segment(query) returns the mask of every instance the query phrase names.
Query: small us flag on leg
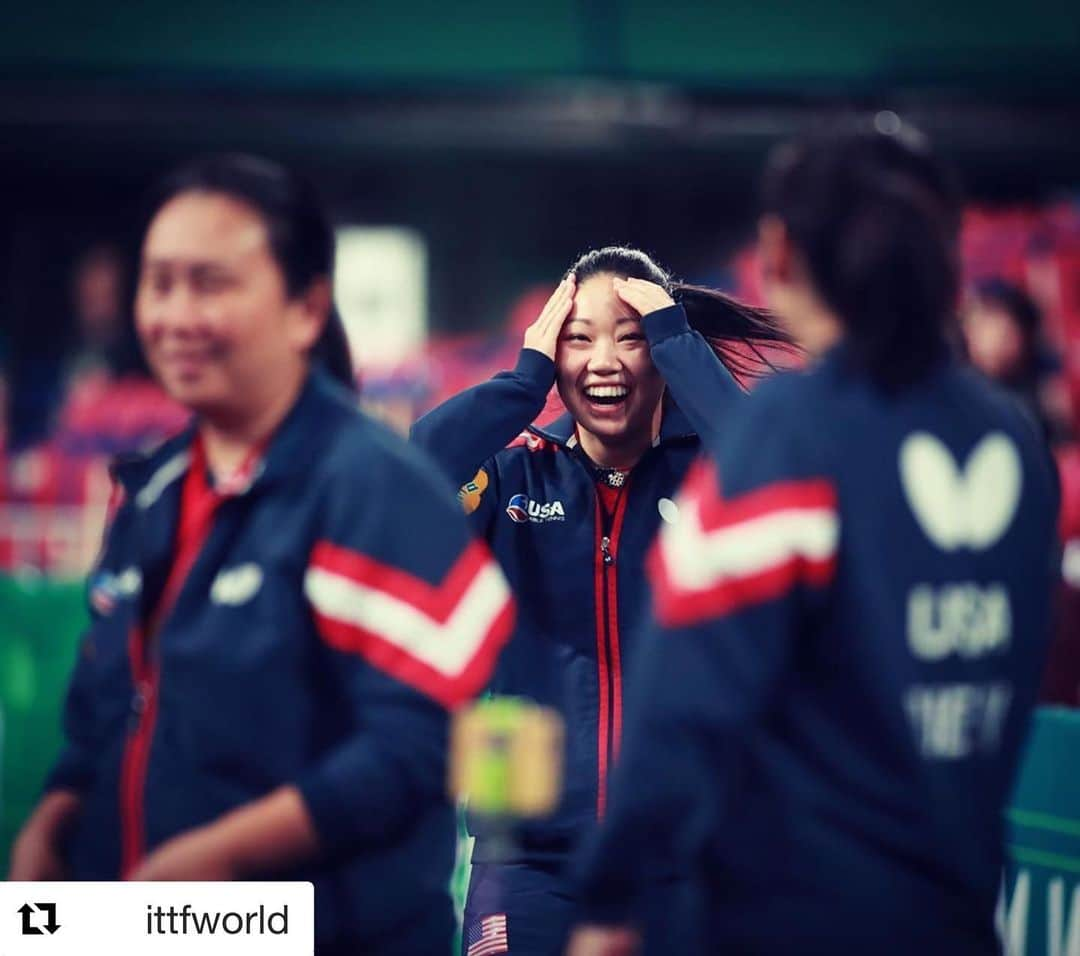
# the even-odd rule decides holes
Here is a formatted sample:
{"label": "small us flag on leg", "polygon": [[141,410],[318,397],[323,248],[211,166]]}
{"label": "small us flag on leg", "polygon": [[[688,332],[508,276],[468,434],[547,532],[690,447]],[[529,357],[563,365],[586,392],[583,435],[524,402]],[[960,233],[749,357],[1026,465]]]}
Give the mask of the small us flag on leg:
{"label": "small us flag on leg", "polygon": [[489,956],[508,952],[507,919],[505,914],[498,914],[484,917],[470,926],[467,932],[467,949],[466,956]]}

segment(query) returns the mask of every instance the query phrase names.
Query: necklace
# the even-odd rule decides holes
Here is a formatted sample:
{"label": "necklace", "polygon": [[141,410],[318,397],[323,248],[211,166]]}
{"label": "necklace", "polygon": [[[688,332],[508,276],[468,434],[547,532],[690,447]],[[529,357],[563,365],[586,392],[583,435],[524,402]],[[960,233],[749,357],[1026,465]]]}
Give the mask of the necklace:
{"label": "necklace", "polygon": [[606,469],[600,468],[598,471],[598,478],[612,488],[620,488],[624,485],[629,472],[616,469]]}

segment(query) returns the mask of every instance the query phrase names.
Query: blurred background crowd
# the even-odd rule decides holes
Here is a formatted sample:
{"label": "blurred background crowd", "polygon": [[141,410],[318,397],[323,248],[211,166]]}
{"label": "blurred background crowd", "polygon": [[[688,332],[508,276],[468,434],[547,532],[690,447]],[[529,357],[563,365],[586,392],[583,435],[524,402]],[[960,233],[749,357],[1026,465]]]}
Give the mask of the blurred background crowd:
{"label": "blurred background crowd", "polygon": [[131,307],[143,191],[163,170],[192,155],[225,149],[263,153],[298,167],[319,185],[339,227],[336,301],[349,333],[367,407],[402,430],[441,399],[513,363],[523,332],[577,253],[613,242],[642,247],[686,281],[719,285],[753,302],[760,296],[752,245],[756,172],[769,145],[842,114],[863,113],[886,129],[902,121],[919,125],[960,169],[969,199],[961,245],[965,286],[957,330],[973,363],[1013,392],[1039,423],[1058,460],[1063,487],[1061,631],[1047,683],[1047,700],[1080,705],[1080,11],[1066,0],[818,3],[562,0],[513,8],[492,0],[296,4],[278,0],[170,3],[146,0],[137,6],[49,2],[21,6],[0,30],[0,169],[5,195],[0,223],[0,692],[5,717],[3,843],[51,754],[52,720],[82,614],[79,582],[96,554],[109,495],[108,460],[172,434],[185,418],[150,381],[132,333]]}

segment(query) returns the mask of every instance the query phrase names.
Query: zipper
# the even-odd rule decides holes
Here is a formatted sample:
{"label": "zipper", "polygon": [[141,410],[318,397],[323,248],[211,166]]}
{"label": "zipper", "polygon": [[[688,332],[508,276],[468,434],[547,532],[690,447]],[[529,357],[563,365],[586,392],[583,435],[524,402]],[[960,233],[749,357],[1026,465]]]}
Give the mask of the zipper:
{"label": "zipper", "polygon": [[217,506],[216,500],[201,517],[195,536],[177,552],[157,604],[146,625],[133,627],[129,640],[129,655],[134,689],[128,733],[121,770],[120,804],[121,816],[121,876],[126,877],[138,864],[145,854],[146,840],[145,813],[145,795],[147,772],[157,716],[160,693],[160,656],[157,645],[162,629],[171,616],[189,575],[203,549],[211,531]]}
{"label": "zipper", "polygon": [[129,642],[129,653],[135,688],[132,698],[128,737],[125,746],[121,776],[121,806],[122,810],[121,851],[121,877],[126,878],[142,859],[145,852],[144,794],[147,768],[158,707],[158,667],[148,660],[145,636],[141,629],[133,628]]}
{"label": "zipper", "polygon": [[146,837],[144,800],[147,774],[160,694],[160,656],[158,644],[162,630],[174,611],[180,595],[212,532],[219,507],[224,500],[245,494],[260,472],[262,457],[269,439],[253,449],[232,475],[225,477],[218,492],[205,485],[205,453],[200,439],[196,439],[190,464],[181,489],[180,509],[172,564],[160,595],[146,625],[131,628],[128,647],[134,691],[120,776],[121,874],[124,878],[138,865],[145,853]]}
{"label": "zipper", "polygon": [[626,508],[629,477],[621,487],[612,514],[608,514],[603,502],[600,490],[596,489],[596,531],[598,545],[594,579],[595,591],[599,695],[597,816],[603,818],[606,808],[607,776],[618,754],[622,727],[622,681],[617,599],[618,594],[617,563],[618,543]]}

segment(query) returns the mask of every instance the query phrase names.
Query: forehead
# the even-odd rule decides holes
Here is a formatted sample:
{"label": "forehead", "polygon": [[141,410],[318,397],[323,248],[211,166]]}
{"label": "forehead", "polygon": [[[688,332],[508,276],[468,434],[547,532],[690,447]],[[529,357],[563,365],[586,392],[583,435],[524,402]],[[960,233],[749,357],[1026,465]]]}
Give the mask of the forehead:
{"label": "forehead", "polygon": [[611,274],[602,273],[591,277],[583,282],[575,292],[573,308],[567,321],[578,320],[612,325],[620,319],[638,320],[638,316],[614,291]]}
{"label": "forehead", "polygon": [[989,300],[975,299],[965,312],[965,316],[969,321],[988,322],[999,324],[1007,324],[1018,325],[1016,319],[1006,307],[999,303]]}
{"label": "forehead", "polygon": [[268,250],[268,236],[265,224],[259,214],[247,204],[223,194],[203,192],[187,192],[172,198],[156,213],[148,229],[143,249],[143,260],[175,259],[192,260],[232,259]]}

